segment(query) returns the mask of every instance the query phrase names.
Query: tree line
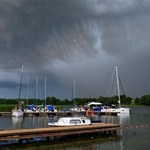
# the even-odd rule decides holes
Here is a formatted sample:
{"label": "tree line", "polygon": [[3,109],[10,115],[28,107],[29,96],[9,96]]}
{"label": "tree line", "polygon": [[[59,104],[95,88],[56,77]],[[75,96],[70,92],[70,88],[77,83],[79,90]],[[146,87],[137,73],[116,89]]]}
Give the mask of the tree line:
{"label": "tree line", "polygon": [[[101,96],[97,98],[76,98],[71,100],[67,99],[59,99],[55,97],[47,97],[46,100],[46,105],[74,105],[81,106],[85,105],[90,102],[99,102],[103,104],[104,105],[109,105],[113,104],[117,105],[118,104],[118,100],[117,96],[109,97],[103,97]],[[24,106],[31,105],[45,105],[45,100],[41,99],[29,98],[31,99],[19,99],[21,100],[15,99],[10,99],[0,98],[0,104],[13,104],[18,105],[21,101]],[[145,105],[150,106],[150,95],[145,95],[140,98],[137,98],[133,99],[132,97],[128,97],[124,95],[121,95],[121,104],[124,105],[129,105],[133,104],[138,105]]]}

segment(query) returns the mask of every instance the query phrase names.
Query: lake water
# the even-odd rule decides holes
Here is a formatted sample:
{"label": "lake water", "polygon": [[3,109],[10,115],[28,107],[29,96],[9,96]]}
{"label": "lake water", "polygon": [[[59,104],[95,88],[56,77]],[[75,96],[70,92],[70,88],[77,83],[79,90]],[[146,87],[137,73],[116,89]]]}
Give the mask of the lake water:
{"label": "lake water", "polygon": [[[14,145],[8,146],[0,145],[0,149],[3,150],[23,150],[27,149],[32,150],[110,150],[108,149],[115,150],[134,150],[132,149],[140,150],[144,149],[148,150],[150,147],[150,107],[146,107],[142,106],[143,107],[136,107],[131,109],[131,113],[128,117],[128,115],[113,116],[102,116],[101,118],[102,122],[111,123],[117,123],[121,124],[122,127],[120,131],[118,131],[118,135],[122,135],[121,136],[105,137],[97,136],[81,137],[77,137],[66,138],[48,142],[39,142],[37,138],[36,143],[25,144],[21,145]],[[0,117],[0,129],[8,129],[25,128],[46,127],[47,127],[48,118],[46,117],[30,117],[18,118],[7,116],[4,116]]]}

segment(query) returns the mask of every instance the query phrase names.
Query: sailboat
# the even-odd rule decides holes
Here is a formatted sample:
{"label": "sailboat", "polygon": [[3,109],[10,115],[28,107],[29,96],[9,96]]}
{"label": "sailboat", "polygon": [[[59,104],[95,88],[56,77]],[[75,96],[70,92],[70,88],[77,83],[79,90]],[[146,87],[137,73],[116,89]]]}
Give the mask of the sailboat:
{"label": "sailboat", "polygon": [[76,106],[75,102],[76,96],[76,90],[75,85],[76,87],[75,82],[75,80],[73,80],[73,103],[74,107],[69,110],[77,112],[84,111],[85,111],[85,109],[81,107],[81,108]]}
{"label": "sailboat", "polygon": [[121,106],[120,91],[119,75],[118,72],[118,68],[116,65],[115,70],[116,79],[117,87],[117,94],[119,107],[117,108],[110,108],[106,107],[103,109],[100,110],[103,112],[109,112],[107,111],[114,112],[118,112],[120,114],[129,114],[130,112],[130,108],[126,108]]}
{"label": "sailboat", "polygon": [[24,112],[20,107],[22,104],[22,102],[20,102],[21,91],[22,83],[23,70],[23,66],[22,64],[22,68],[20,82],[19,95],[19,99],[18,100],[19,106],[12,110],[12,116],[16,117],[20,117],[24,116]]}
{"label": "sailboat", "polygon": [[73,103],[74,107],[69,110],[74,111],[80,111],[80,110],[75,104],[76,93],[75,95],[76,92],[75,89],[76,91],[75,86],[75,80],[73,80],[73,97],[72,95],[73,99]]}

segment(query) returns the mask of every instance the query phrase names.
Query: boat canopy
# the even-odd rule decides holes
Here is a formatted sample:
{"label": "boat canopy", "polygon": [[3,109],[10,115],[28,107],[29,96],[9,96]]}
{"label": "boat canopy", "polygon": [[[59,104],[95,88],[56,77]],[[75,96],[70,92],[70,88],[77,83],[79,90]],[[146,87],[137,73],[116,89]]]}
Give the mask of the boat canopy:
{"label": "boat canopy", "polygon": [[102,105],[102,103],[98,102],[91,102],[87,104],[89,105],[87,106],[96,105]]}
{"label": "boat canopy", "polygon": [[36,108],[35,107],[34,105],[29,105],[28,108],[28,110],[32,110]]}
{"label": "boat canopy", "polygon": [[54,106],[53,105],[49,105],[48,107],[47,105],[47,109],[50,111],[54,111]]}

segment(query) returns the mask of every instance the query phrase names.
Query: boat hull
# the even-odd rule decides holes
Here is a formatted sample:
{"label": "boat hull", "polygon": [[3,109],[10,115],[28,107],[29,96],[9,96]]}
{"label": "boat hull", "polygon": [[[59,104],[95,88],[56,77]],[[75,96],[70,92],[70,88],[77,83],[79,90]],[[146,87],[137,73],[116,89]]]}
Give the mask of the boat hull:
{"label": "boat hull", "polygon": [[90,125],[91,123],[90,119],[86,118],[76,117],[64,117],[60,118],[57,122],[50,122],[49,121],[48,126],[74,126],[77,125],[75,126],[86,125]]}
{"label": "boat hull", "polygon": [[12,116],[16,117],[20,117],[24,116],[24,112],[19,110],[17,111],[12,111]]}
{"label": "boat hull", "polygon": [[126,108],[120,107],[122,108],[112,108],[106,109],[102,109],[101,112],[117,112],[121,114],[130,114],[130,108]]}

